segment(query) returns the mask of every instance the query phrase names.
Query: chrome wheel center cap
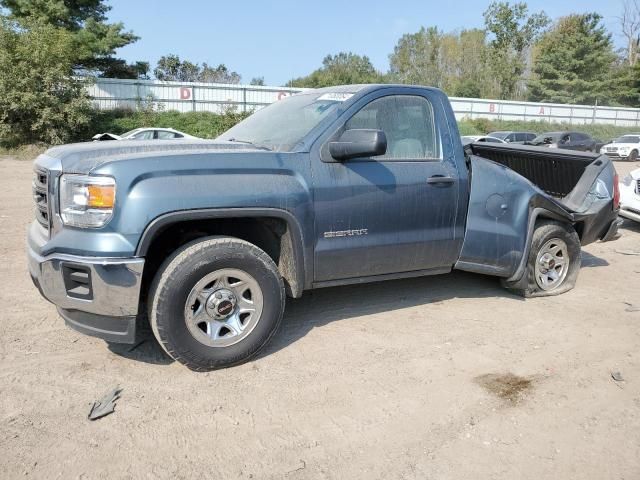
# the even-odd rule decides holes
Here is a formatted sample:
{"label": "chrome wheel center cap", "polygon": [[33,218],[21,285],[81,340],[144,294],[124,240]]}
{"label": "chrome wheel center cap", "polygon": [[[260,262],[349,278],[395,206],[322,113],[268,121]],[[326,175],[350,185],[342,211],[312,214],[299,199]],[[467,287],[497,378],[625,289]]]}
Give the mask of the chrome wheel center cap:
{"label": "chrome wheel center cap", "polygon": [[237,301],[236,297],[232,291],[223,288],[215,291],[207,298],[206,307],[207,313],[217,320],[221,320],[230,316],[235,310]]}
{"label": "chrome wheel center cap", "polygon": [[544,254],[540,260],[540,264],[542,267],[548,271],[554,268],[556,263],[555,260],[552,255],[548,254]]}

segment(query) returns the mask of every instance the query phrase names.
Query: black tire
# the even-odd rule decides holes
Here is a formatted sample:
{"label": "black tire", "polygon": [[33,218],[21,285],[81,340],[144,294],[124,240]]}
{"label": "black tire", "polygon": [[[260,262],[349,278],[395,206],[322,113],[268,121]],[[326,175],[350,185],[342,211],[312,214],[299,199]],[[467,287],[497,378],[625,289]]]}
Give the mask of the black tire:
{"label": "black tire", "polygon": [[[509,290],[516,294],[527,298],[543,296],[550,296],[562,294],[574,288],[581,267],[581,247],[580,240],[575,230],[571,225],[553,221],[545,221],[538,224],[533,234],[531,247],[524,273],[520,280],[510,282],[502,279],[502,285]],[[566,244],[569,262],[567,270],[563,280],[558,285],[551,289],[543,289],[536,278],[536,263],[543,247],[555,239],[559,239]]]}
{"label": "black tire", "polygon": [[637,150],[633,150],[629,155],[627,159],[628,161],[635,162],[638,160],[638,152]]}
{"label": "black tire", "polygon": [[[233,366],[245,362],[255,356],[267,343],[277,330],[281,321],[285,304],[284,283],[273,260],[263,251],[254,245],[240,239],[228,237],[207,237],[185,245],[172,254],[161,266],[150,288],[148,311],[150,324],[157,340],[170,357],[196,371],[206,371]],[[252,330],[237,343],[227,346],[209,346],[196,339],[187,326],[185,308],[188,296],[197,283],[206,276],[222,269],[237,269],[250,275],[258,283],[263,299],[262,313]]]}

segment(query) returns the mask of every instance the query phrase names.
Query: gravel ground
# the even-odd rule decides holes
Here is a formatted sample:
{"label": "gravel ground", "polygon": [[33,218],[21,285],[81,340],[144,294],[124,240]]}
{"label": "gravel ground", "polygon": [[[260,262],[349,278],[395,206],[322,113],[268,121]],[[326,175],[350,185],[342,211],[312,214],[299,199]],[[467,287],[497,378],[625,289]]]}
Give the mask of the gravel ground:
{"label": "gravel ground", "polygon": [[[640,311],[629,311],[626,302],[639,305],[640,256],[623,255],[616,250],[640,250],[640,225],[626,223],[617,241],[586,246],[577,288],[562,296],[524,300],[501,290],[497,279],[464,273],[319,290],[289,302],[282,327],[264,354],[254,361],[235,368],[203,374],[194,373],[168,359],[151,338],[131,352],[129,346],[111,346],[66,328],[52,305],[41,299],[28,277],[24,250],[25,230],[32,217],[30,162],[0,159],[0,397],[0,478],[221,478],[514,479],[640,479]],[[94,422],[86,420],[92,402],[118,384],[124,389],[114,414]],[[617,167],[621,174],[639,165],[619,163]],[[625,381],[613,381],[611,372],[620,371]]]}

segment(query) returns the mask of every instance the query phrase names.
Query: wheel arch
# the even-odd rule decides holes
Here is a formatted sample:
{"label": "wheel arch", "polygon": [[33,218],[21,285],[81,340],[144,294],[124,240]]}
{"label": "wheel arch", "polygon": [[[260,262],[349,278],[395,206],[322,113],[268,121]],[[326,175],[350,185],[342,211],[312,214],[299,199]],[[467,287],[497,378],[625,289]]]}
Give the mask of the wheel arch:
{"label": "wheel arch", "polygon": [[526,267],[528,258],[530,253],[533,234],[537,226],[541,223],[545,221],[551,220],[573,226],[575,222],[569,213],[563,212],[559,209],[552,210],[539,206],[532,209],[530,213],[527,227],[525,247],[518,267],[511,277],[506,279],[507,282],[514,282],[519,280],[523,277]]}
{"label": "wheel arch", "polygon": [[[148,284],[164,259],[159,257],[155,262],[148,256],[158,256],[165,257],[170,251],[198,238],[214,234],[235,236],[254,244],[269,254],[278,267],[287,287],[287,293],[294,298],[301,296],[306,284],[306,266],[304,250],[304,239],[301,227],[294,215],[285,210],[270,208],[233,208],[229,209],[200,209],[169,212],[157,217],[147,225],[137,245],[136,256],[146,258],[149,269],[145,266],[146,281],[142,283]],[[162,251],[165,241],[167,250]]]}

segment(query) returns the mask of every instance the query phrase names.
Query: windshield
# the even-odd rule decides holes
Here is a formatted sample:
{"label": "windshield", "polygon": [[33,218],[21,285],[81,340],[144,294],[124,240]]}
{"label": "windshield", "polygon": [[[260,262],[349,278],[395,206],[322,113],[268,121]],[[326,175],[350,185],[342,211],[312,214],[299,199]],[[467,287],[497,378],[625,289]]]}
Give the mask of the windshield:
{"label": "windshield", "polygon": [[351,97],[353,94],[337,93],[317,93],[299,94],[283,99],[255,112],[249,117],[218,137],[218,140],[234,141],[248,143],[278,151],[292,151],[308,133],[332,112],[336,110],[339,104]]}
{"label": "windshield", "polygon": [[493,133],[489,133],[488,136],[494,137],[503,140],[512,132],[491,132]]}
{"label": "windshield", "polygon": [[548,143],[552,143],[557,142],[561,134],[562,133],[556,132],[551,132],[549,133],[545,133],[540,135],[536,137],[532,140],[532,143],[537,144]]}
{"label": "windshield", "polygon": [[626,135],[620,137],[615,139],[613,143],[640,143],[640,136]]}
{"label": "windshield", "polygon": [[139,128],[137,129],[131,130],[120,135],[120,136],[124,138],[125,137],[131,136],[131,135],[136,133],[142,130]]}

